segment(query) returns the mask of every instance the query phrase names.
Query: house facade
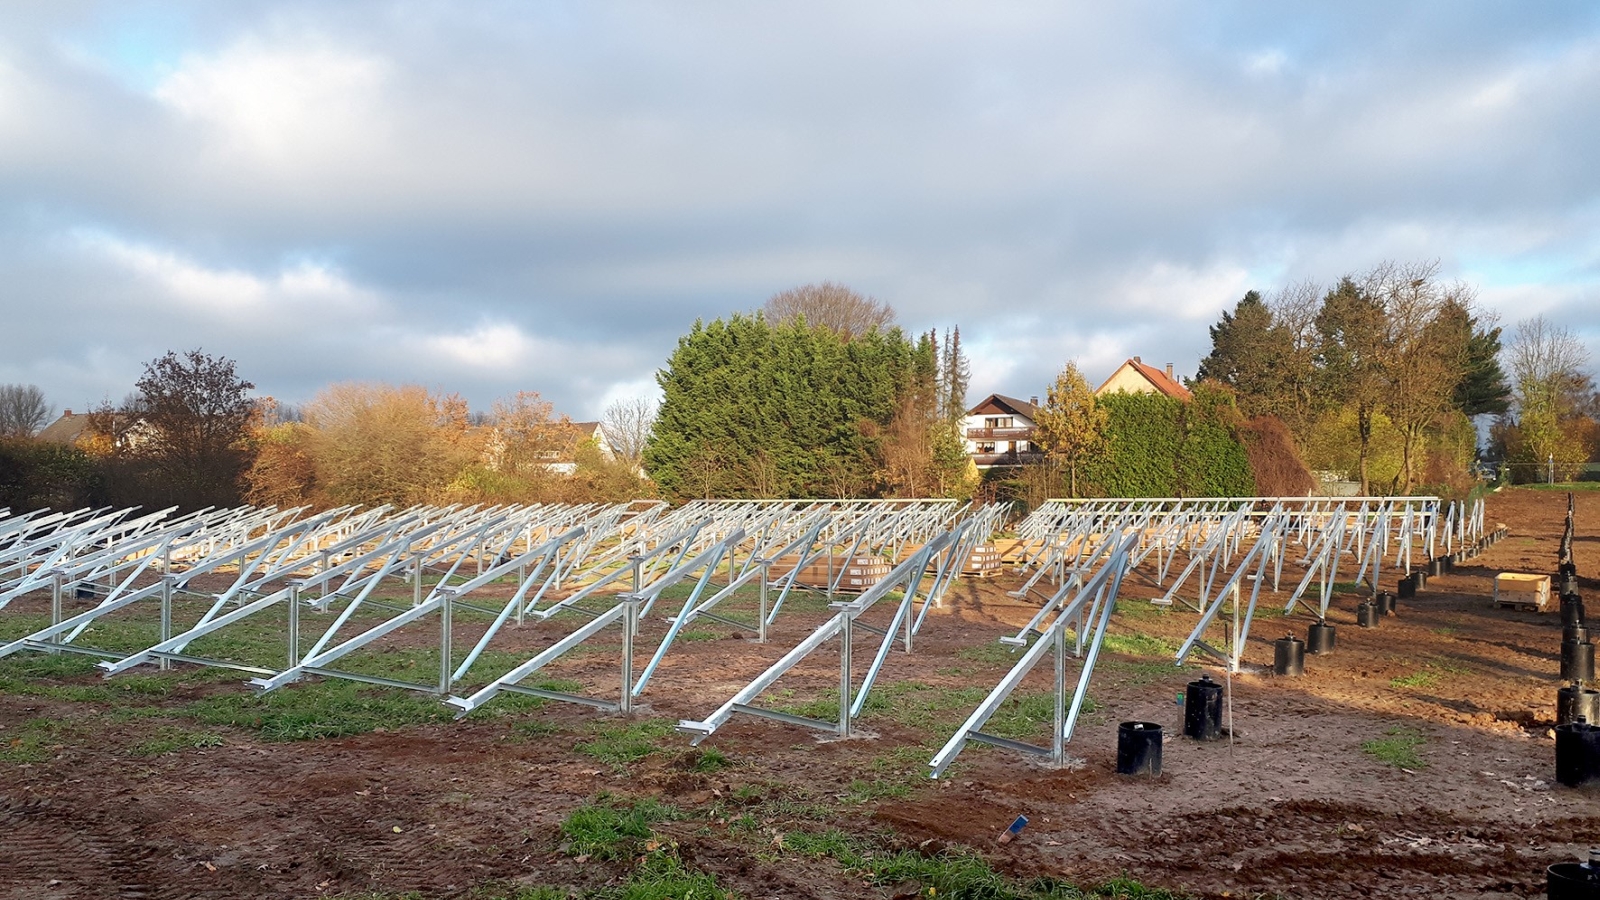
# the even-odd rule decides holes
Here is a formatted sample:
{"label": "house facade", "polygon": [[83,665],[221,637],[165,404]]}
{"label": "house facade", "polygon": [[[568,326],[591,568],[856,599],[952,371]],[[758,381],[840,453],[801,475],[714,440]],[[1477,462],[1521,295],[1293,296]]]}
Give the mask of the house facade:
{"label": "house facade", "polygon": [[992,393],[967,411],[965,429],[967,451],[979,469],[1039,462],[1044,456],[1034,442],[1035,421],[1038,409],[1038,397],[1027,401]]}

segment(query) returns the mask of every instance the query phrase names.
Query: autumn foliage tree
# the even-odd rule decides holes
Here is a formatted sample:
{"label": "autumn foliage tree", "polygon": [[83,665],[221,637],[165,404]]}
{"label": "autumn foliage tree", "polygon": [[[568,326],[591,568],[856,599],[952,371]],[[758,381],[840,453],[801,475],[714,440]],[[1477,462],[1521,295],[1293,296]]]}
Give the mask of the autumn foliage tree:
{"label": "autumn foliage tree", "polygon": [[1035,424],[1035,441],[1044,452],[1050,465],[1057,470],[1066,468],[1069,496],[1078,497],[1078,473],[1082,463],[1100,452],[1106,445],[1107,411],[1097,405],[1094,393],[1074,362],[1068,362],[1048,389],[1044,406],[1039,409]]}
{"label": "autumn foliage tree", "polygon": [[233,360],[211,356],[197,349],[180,355],[172,351],[146,364],[134,393],[117,408],[105,403],[91,414],[90,428],[98,435],[113,472],[113,498],[120,501],[194,508],[238,504],[241,476],[250,463],[249,430],[257,409],[248,392],[255,386],[239,377]]}

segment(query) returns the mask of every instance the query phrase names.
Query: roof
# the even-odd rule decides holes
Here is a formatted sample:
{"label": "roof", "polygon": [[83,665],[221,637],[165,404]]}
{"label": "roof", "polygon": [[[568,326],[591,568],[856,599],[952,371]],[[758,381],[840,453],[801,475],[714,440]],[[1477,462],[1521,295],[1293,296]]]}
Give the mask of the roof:
{"label": "roof", "polygon": [[1155,391],[1169,397],[1186,402],[1192,400],[1192,392],[1174,379],[1168,376],[1164,370],[1144,363],[1138,356],[1127,360],[1123,365],[1118,367],[1095,392],[1098,396],[1113,381],[1122,369],[1130,367],[1147,381]]}
{"label": "roof", "polygon": [[993,404],[1009,414],[1024,416],[1031,421],[1037,418],[1038,407],[1032,403],[1003,395],[997,394],[992,394],[967,411],[967,415],[979,415],[987,405]]}
{"label": "roof", "polygon": [[64,444],[73,444],[88,431],[90,415],[66,413],[40,431],[35,438],[40,441]]}

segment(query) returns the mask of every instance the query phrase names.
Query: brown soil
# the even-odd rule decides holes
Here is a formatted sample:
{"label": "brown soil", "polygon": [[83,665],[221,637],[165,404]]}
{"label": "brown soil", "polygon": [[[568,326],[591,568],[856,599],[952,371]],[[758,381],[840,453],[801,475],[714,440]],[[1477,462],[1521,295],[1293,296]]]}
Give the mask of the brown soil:
{"label": "brown soil", "polygon": [[[0,761],[0,897],[302,897],[375,891],[454,896],[485,885],[554,884],[586,890],[620,882],[628,864],[587,861],[562,851],[561,820],[597,793],[656,797],[689,811],[689,819],[659,826],[687,862],[745,898],[901,897],[905,886],[865,886],[859,873],[777,848],[785,831],[836,826],[928,852],[968,844],[1019,881],[1047,875],[1089,885],[1120,877],[1201,897],[1542,897],[1546,865],[1576,859],[1600,834],[1600,795],[1552,783],[1560,615],[1491,609],[1492,576],[1499,571],[1553,572],[1565,495],[1512,490],[1489,500],[1489,520],[1509,525],[1512,536],[1428,587],[1375,629],[1356,628],[1353,594],[1339,597],[1329,618],[1339,631],[1335,654],[1308,657],[1304,678],[1271,676],[1272,640],[1292,631],[1304,637],[1307,618],[1259,617],[1249,642],[1251,672],[1231,677],[1233,739],[1203,744],[1181,738],[1183,686],[1205,668],[1160,668],[1154,658],[1107,653],[1089,689],[1098,706],[1068,744],[1074,765],[1056,771],[1013,752],[970,747],[940,782],[906,782],[971,707],[933,725],[884,713],[865,722],[871,736],[829,741],[801,728],[739,716],[708,740],[735,765],[701,774],[685,738],[666,737],[657,752],[625,767],[599,762],[574,748],[617,719],[566,703],[508,716],[488,710],[461,722],[325,740],[272,744],[248,729],[213,728],[224,744],[144,758],[129,750],[177,720],[110,715],[107,706],[30,695],[0,694],[0,745],[40,718],[64,724],[48,759],[28,764]],[[964,581],[925,626],[914,654],[892,653],[879,683],[990,687],[1006,669],[1006,661],[970,651],[1016,629],[1032,610],[1005,594],[1016,580]],[[736,635],[681,643],[657,674],[640,717],[702,719],[826,616],[816,606],[782,619],[767,646]],[[1166,726],[1163,774],[1154,780],[1114,773],[1117,722],[1142,719]],[[1113,619],[1113,633],[1141,633],[1176,643],[1193,626],[1193,614],[1135,609],[1155,588],[1134,582],[1123,589],[1130,613]],[[1600,492],[1578,496],[1580,590],[1594,597],[1600,566]],[[616,654],[607,650],[577,656],[548,673],[584,682],[597,695],[616,692]],[[803,698],[836,683],[837,651],[825,647],[777,685]],[[1402,770],[1363,751],[1362,744],[1396,733],[1419,735],[1421,768]],[[244,689],[231,682],[187,684],[165,704]],[[552,634],[528,627],[511,638],[515,647],[547,646]],[[913,785],[878,799],[862,799],[860,787],[882,781]],[[1031,821],[1016,841],[1000,846],[995,839],[1018,813]],[[1025,689],[1047,688],[1047,663]],[[61,684],[100,685],[88,675]]]}

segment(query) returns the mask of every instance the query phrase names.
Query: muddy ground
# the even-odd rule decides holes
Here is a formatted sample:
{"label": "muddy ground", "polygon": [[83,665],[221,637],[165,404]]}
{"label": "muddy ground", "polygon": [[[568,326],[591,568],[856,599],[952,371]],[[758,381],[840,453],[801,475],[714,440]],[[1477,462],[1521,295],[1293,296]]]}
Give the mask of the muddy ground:
{"label": "muddy ground", "polygon": [[[1545,867],[1600,843],[1600,795],[1553,784],[1560,615],[1490,608],[1497,571],[1554,572],[1565,495],[1519,490],[1490,497],[1487,518],[1508,525],[1512,536],[1427,587],[1374,630],[1355,627],[1355,592],[1335,601],[1336,652],[1308,658],[1303,678],[1272,677],[1272,639],[1305,632],[1310,619],[1262,614],[1251,631],[1246,673],[1230,677],[1197,659],[1180,670],[1160,654],[1188,634],[1194,613],[1150,607],[1153,585],[1130,581],[1111,627],[1114,642],[1088,689],[1094,706],[1067,747],[1073,764],[1059,771],[1008,750],[970,747],[940,781],[926,779],[926,762],[1012,661],[994,642],[1027,620],[1031,607],[1006,595],[1017,579],[965,580],[927,621],[913,654],[891,653],[864,736],[838,741],[797,726],[738,716],[696,750],[667,724],[704,717],[828,616],[821,601],[796,600],[763,646],[733,627],[701,628],[669,654],[633,723],[573,704],[496,703],[462,721],[387,722],[374,706],[372,731],[310,740],[276,740],[268,705],[228,726],[194,711],[246,692],[238,676],[151,673],[104,680],[86,671],[15,658],[0,662],[0,897],[504,896],[538,884],[581,895],[628,883],[637,859],[601,859],[574,852],[560,824],[585,803],[656,799],[680,811],[652,839],[741,898],[926,897],[928,883],[887,881],[804,848],[798,836],[841,830],[877,852],[977,853],[1015,886],[1046,876],[1090,888],[1123,878],[1185,897],[1543,897]],[[1183,686],[1205,671],[1231,686],[1233,738],[1204,744],[1181,738]],[[1115,775],[1116,725],[1131,719],[1165,726],[1163,775],[1153,780]],[[837,651],[828,645],[773,687],[766,705],[800,710],[837,684]],[[545,673],[614,697],[619,644],[602,642]],[[1592,596],[1600,583],[1600,491],[1578,495],[1580,589]],[[0,611],[0,638],[42,611],[42,597]],[[502,645],[528,656],[558,632],[526,626]],[[662,632],[660,609],[648,620],[640,667]],[[1030,822],[1013,843],[995,841],[1019,813]],[[1024,693],[1048,690],[1048,663],[1025,684]],[[428,644],[422,634],[390,642],[395,654]],[[643,744],[618,756],[606,748],[631,739]]]}

